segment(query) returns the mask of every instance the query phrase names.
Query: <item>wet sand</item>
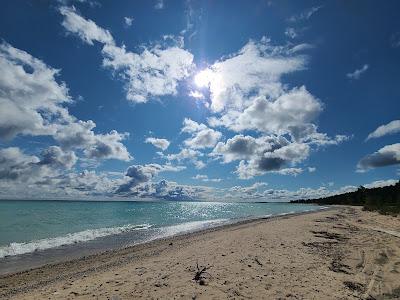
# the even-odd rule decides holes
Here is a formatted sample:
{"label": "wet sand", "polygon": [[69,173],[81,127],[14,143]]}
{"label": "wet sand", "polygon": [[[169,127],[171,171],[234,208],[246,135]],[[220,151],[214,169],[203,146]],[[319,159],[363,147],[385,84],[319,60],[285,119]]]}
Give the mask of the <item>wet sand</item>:
{"label": "wet sand", "polygon": [[[0,277],[0,298],[25,299],[232,299],[400,299],[400,218],[385,216],[350,207],[337,207],[331,210],[299,215],[256,220],[157,241],[124,249],[104,253],[15,274]],[[199,280],[194,280],[197,270],[197,262],[200,270],[206,268],[204,273],[198,274]]]}

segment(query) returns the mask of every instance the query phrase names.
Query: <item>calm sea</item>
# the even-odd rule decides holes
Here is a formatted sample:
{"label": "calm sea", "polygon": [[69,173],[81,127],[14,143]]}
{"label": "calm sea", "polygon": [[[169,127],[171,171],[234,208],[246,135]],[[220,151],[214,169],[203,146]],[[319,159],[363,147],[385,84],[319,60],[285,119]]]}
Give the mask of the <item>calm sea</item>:
{"label": "calm sea", "polygon": [[113,248],[132,245],[164,237],[208,228],[238,221],[245,219],[315,210],[321,207],[310,205],[282,203],[232,203],[210,202],[110,202],[78,201],[0,201],[0,273],[18,270],[22,264],[27,268],[45,263],[59,261],[60,257],[71,258]]}

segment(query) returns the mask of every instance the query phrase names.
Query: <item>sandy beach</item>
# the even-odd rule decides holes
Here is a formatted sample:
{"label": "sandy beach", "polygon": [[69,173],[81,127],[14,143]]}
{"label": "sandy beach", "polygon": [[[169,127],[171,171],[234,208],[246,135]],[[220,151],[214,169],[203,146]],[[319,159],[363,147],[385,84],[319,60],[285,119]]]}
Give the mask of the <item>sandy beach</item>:
{"label": "sandy beach", "polygon": [[[12,299],[188,299],[400,299],[400,219],[351,207],[336,207],[326,211],[250,221],[157,241],[129,248],[104,253],[64,263],[55,264],[24,272],[0,277],[0,298]],[[197,262],[200,269],[207,268],[196,281]]]}

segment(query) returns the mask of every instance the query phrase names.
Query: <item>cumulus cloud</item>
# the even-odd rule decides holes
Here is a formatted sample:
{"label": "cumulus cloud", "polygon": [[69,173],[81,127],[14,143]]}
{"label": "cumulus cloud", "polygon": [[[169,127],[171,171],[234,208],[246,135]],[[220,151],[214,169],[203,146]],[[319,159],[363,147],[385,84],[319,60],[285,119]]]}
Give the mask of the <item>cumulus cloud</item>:
{"label": "cumulus cloud", "polygon": [[369,69],[369,65],[368,64],[364,64],[361,68],[357,69],[353,72],[348,73],[346,74],[347,78],[355,80],[358,80],[362,74],[366,72]]}
{"label": "cumulus cloud", "polygon": [[275,101],[271,101],[264,98],[257,98],[246,108],[240,114],[232,110],[220,119],[220,123],[211,123],[217,125],[223,125],[235,131],[251,130],[255,130],[267,133],[284,134],[304,128],[308,125],[311,126],[311,122],[315,119],[322,110],[322,106],[319,101],[312,96],[303,86],[292,90],[278,97]]}
{"label": "cumulus cloud", "polygon": [[212,193],[215,190],[209,187],[202,186],[182,185],[172,181],[162,180],[157,182],[149,182],[132,187],[128,192],[118,196],[131,197],[147,198],[167,200],[184,201],[192,201],[197,200],[210,201],[214,200]]}
{"label": "cumulus cloud", "polygon": [[267,183],[256,183],[249,186],[235,186],[231,188],[224,189],[225,197],[226,201],[241,201],[252,202],[257,201],[280,202],[286,202],[292,200],[303,199],[318,198],[330,195],[337,192],[336,191],[332,191],[323,186],[315,189],[311,188],[301,188],[297,190],[293,191],[284,189],[279,189],[267,188]]}
{"label": "cumulus cloud", "polygon": [[49,67],[40,60],[33,57],[26,52],[15,48],[4,42],[0,44],[0,67],[2,71],[0,74],[0,138],[5,139],[10,139],[14,137],[18,134],[33,135],[53,135],[57,130],[57,126],[50,119],[57,118],[65,122],[71,121],[72,118],[62,104],[71,102],[66,85],[55,80],[60,71]]}
{"label": "cumulus cloud", "polygon": [[[122,183],[123,179],[111,179],[108,174],[104,174],[86,170],[77,173],[72,169],[77,159],[75,155],[72,151],[63,151],[60,147],[52,146],[47,149],[43,150],[39,157],[34,155],[29,155],[24,153],[18,147],[12,147],[0,149],[0,197],[8,199],[15,197],[28,199],[45,198],[58,199],[56,198],[85,197],[87,196],[94,197],[100,196],[105,197],[114,195],[113,191]],[[22,184],[26,189],[21,189]]]}
{"label": "cumulus cloud", "polygon": [[366,140],[368,140],[374,138],[378,138],[387,135],[394,134],[400,132],[400,120],[396,120],[392,121],[387,124],[379,126],[376,130],[369,134]]}
{"label": "cumulus cloud", "polygon": [[203,124],[198,123],[190,119],[185,118],[183,124],[182,132],[189,133],[191,134],[191,138],[184,140],[185,145],[191,148],[196,149],[211,148],[215,146],[215,145],[222,136],[220,132],[210,128]]}
{"label": "cumulus cloud", "polygon": [[92,20],[88,20],[79,15],[75,9],[66,7],[62,7],[60,11],[64,16],[64,20],[62,24],[68,32],[75,34],[88,44],[93,44],[93,40],[102,43],[103,66],[109,69],[125,83],[126,98],[136,103],[145,103],[152,97],[156,97],[168,95],[177,95],[178,82],[189,76],[193,66],[193,54],[182,48],[183,44],[182,39],[171,36],[165,36],[163,42],[154,45],[150,47],[142,46],[142,52],[138,53],[127,51],[125,45],[119,46],[115,45],[114,39],[108,31],[98,26]]}
{"label": "cumulus cloud", "polygon": [[[265,144],[263,140],[259,140],[251,136],[237,135],[232,138],[228,139],[225,143],[219,142],[211,153],[210,155],[222,159],[224,163],[228,163],[236,160],[245,159],[249,159]],[[273,147],[268,148],[269,144],[265,147],[268,149],[272,149]]]}
{"label": "cumulus cloud", "polygon": [[106,44],[103,48],[102,52],[104,57],[103,66],[112,70],[125,82],[126,95],[127,99],[137,103],[144,103],[148,101],[150,97],[157,97],[167,95],[177,95],[178,82],[189,76],[191,70],[193,66],[193,55],[189,52],[176,45],[169,47],[165,47],[160,44],[150,48],[146,48],[139,54],[127,51],[124,46],[120,47],[112,45]]}
{"label": "cumulus cloud", "polygon": [[164,151],[169,147],[170,143],[167,139],[160,138],[148,137],[150,138],[146,138],[145,143],[149,143],[158,148]]}
{"label": "cumulus cloud", "polygon": [[[250,178],[270,172],[287,175],[299,175],[304,169],[295,166],[307,158],[312,147],[317,148],[330,145],[336,145],[350,138],[344,135],[329,136],[325,133],[318,132],[316,121],[323,108],[322,102],[311,94],[305,86],[295,87],[290,87],[282,82],[282,76],[306,68],[307,57],[298,53],[305,49],[304,45],[299,45],[292,47],[273,46],[267,38],[263,38],[259,41],[250,41],[237,53],[222,59],[216,62],[195,76],[195,84],[210,91],[210,109],[214,115],[208,119],[208,124],[212,127],[223,127],[238,133],[255,131],[260,136],[256,138],[250,135],[239,134],[224,143],[218,143],[210,155],[220,159],[225,163],[240,159],[236,172],[240,178]],[[284,152],[290,149],[292,156]]]}
{"label": "cumulus cloud", "polygon": [[191,149],[182,149],[180,152],[172,154],[165,155],[162,153],[158,153],[160,156],[170,162],[175,161],[179,162],[180,163],[186,161],[190,162],[195,165],[196,169],[201,169],[205,167],[206,164],[200,159],[200,158],[204,156],[205,155],[201,152],[197,150]]}
{"label": "cumulus cloud", "polygon": [[252,100],[258,96],[263,95],[276,98],[282,93],[282,87],[280,80],[282,75],[291,73],[305,68],[306,57],[301,55],[295,55],[291,48],[271,46],[269,39],[263,38],[260,42],[251,41],[244,46],[238,53],[220,61],[216,62],[208,68],[197,75],[195,79],[198,85],[210,88],[211,98],[211,108],[213,112],[221,112],[228,109],[232,109],[239,111],[251,104]]}
{"label": "cumulus cloud", "polygon": [[130,180],[122,185],[117,189],[116,193],[123,193],[129,191],[130,191],[131,188],[143,183],[150,181],[154,176],[160,172],[161,168],[161,166],[156,164],[150,164],[148,165],[134,165],[129,167],[126,172],[126,176],[130,178]]}
{"label": "cumulus cloud", "polygon": [[[103,173],[85,170],[81,172],[65,172],[65,168],[72,167],[72,163],[68,163],[68,157],[73,153],[63,152],[61,148],[52,147],[42,152],[40,156],[24,154],[19,148],[11,147],[0,150],[0,198],[50,198],[54,199],[76,197],[82,198],[108,197],[113,198],[118,197],[134,199],[139,198],[146,198],[170,200],[236,201],[287,201],[297,199],[317,198],[356,190],[357,186],[345,186],[333,191],[324,186],[317,188],[302,188],[294,191],[269,188],[268,184],[264,182],[257,182],[247,186],[236,186],[229,188],[218,188],[195,185],[184,185],[165,180],[153,181],[160,172],[183,170],[180,166],[152,164],[130,166],[126,171],[125,176],[111,172]],[[364,186],[369,188],[394,184],[397,180],[386,180],[373,182]],[[198,175],[193,178],[206,182],[215,180],[205,175]],[[28,188],[20,190],[22,184]]]}
{"label": "cumulus cloud", "polygon": [[239,164],[236,170],[239,178],[246,179],[265,174],[267,172],[274,172],[286,175],[297,175],[301,173],[303,169],[287,167],[305,160],[309,155],[310,148],[307,144],[301,143],[291,142],[283,136],[264,136],[257,138],[251,136],[237,135],[232,138],[227,140],[226,143],[219,142],[209,156],[221,159],[225,164],[236,160],[240,160]]}
{"label": "cumulus cloud", "polygon": [[[38,157],[34,156],[25,155],[19,148],[15,147],[9,147],[11,148],[0,149],[0,180],[29,180],[31,177],[31,175],[39,175],[42,171],[38,165],[39,161],[40,161]],[[41,175],[38,177],[42,177]]]}
{"label": "cumulus cloud", "polygon": [[321,101],[316,98],[303,86],[291,88],[281,82],[281,77],[286,74],[305,69],[307,60],[306,56],[298,54],[300,44],[292,48],[276,46],[272,46],[267,38],[263,38],[259,42],[251,41],[247,44],[236,54],[215,63],[197,75],[195,79],[198,85],[210,89],[211,110],[217,115],[209,118],[208,122],[211,127],[223,126],[231,130],[238,132],[249,130],[253,130],[268,134],[272,133],[277,135],[290,134],[297,139],[303,139],[312,135],[314,140],[318,139],[321,143],[328,144],[332,139],[317,131],[317,127],[314,123],[323,109]]}
{"label": "cumulus cloud", "polygon": [[63,148],[70,149],[84,149],[84,153],[88,158],[101,159],[116,159],[128,161],[132,159],[132,158],[125,146],[122,144],[122,140],[126,139],[129,135],[128,133],[121,134],[114,130],[106,134],[96,134],[92,131],[96,125],[91,121],[78,121],[68,126],[68,131],[67,129],[57,132],[54,137],[60,144]]}
{"label": "cumulus cloud", "polygon": [[125,177],[127,178],[126,182],[125,182],[118,187],[115,192],[117,194],[131,194],[133,188],[143,184],[149,182],[156,176],[161,172],[167,172],[165,171],[174,172],[182,171],[185,167],[174,166],[170,165],[148,164],[143,165],[133,165],[129,167],[126,171]]}
{"label": "cumulus cloud", "polygon": [[309,155],[309,146],[305,144],[292,143],[273,151],[259,152],[249,160],[241,160],[236,170],[236,172],[241,179],[247,179],[262,175],[268,172],[273,172],[285,175],[291,175],[296,176],[302,172],[302,168],[287,168],[286,166],[298,163],[306,159]]}
{"label": "cumulus cloud", "polygon": [[11,181],[18,184],[23,183],[34,183],[41,184],[58,176],[64,171],[72,168],[78,159],[73,151],[64,151],[59,147],[55,146],[51,146],[41,152],[41,157],[26,154],[17,147],[11,147],[0,149],[0,181]]}
{"label": "cumulus cloud", "polygon": [[121,141],[127,137],[127,133],[119,133],[114,130],[107,134],[95,134],[93,130],[96,125],[93,121],[80,121],[70,114],[65,105],[72,102],[65,84],[57,82],[56,77],[60,71],[51,68],[40,60],[33,57],[26,52],[15,48],[4,42],[0,46],[0,66],[2,70],[0,77],[0,139],[12,139],[17,135],[50,136],[60,143],[61,147],[67,149],[83,149],[87,157],[105,159],[112,158],[124,160],[130,160],[131,156]]}
{"label": "cumulus cloud", "polygon": [[46,149],[41,153],[42,157],[42,158],[39,163],[39,164],[44,165],[49,165],[58,167],[62,168],[71,169],[75,164],[77,160],[77,158],[74,152],[72,151],[63,151],[60,147],[56,146],[50,146],[50,147]]}
{"label": "cumulus cloud", "polygon": [[375,152],[366,156],[360,160],[357,166],[357,171],[364,172],[370,169],[375,168],[393,165],[400,164],[400,143],[396,143],[398,144],[387,145]]}

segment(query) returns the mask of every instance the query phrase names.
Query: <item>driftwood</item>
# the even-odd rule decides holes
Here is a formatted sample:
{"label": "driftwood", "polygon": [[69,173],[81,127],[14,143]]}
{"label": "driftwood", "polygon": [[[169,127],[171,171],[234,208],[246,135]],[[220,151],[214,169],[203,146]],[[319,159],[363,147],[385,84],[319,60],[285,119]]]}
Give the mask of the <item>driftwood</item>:
{"label": "driftwood", "polygon": [[197,270],[193,279],[194,280],[197,282],[199,282],[201,285],[202,281],[204,285],[204,280],[206,279],[206,275],[211,276],[207,271],[207,270],[211,268],[211,266],[207,266],[200,268],[197,261],[196,266]]}

